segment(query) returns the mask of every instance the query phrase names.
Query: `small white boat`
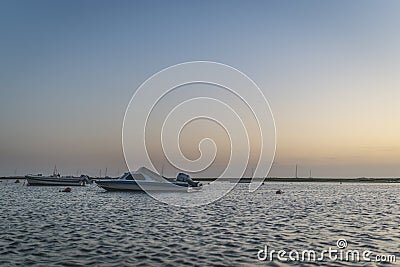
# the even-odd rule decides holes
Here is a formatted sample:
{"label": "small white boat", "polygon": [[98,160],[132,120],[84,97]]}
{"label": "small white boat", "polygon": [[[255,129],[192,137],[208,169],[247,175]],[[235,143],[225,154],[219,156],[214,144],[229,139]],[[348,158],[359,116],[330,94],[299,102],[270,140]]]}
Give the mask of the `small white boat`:
{"label": "small white boat", "polygon": [[95,181],[97,185],[104,189],[108,191],[169,191],[167,192],[176,191],[181,191],[185,192],[198,191],[202,189],[202,184],[198,182],[193,181],[187,174],[179,173],[175,181],[170,181],[144,167],[142,167],[135,172],[128,172],[123,175],[117,179],[99,180]]}
{"label": "small white boat", "polygon": [[65,176],[61,176],[58,172],[56,166],[55,167],[52,175],[48,176],[43,176],[42,174],[34,175],[26,175],[25,177],[27,180],[27,185],[32,186],[83,186],[86,184],[91,184],[93,180],[90,180],[88,176],[84,175],[79,176],[81,177]]}
{"label": "small white boat", "polygon": [[50,175],[52,176],[32,175],[26,175],[25,177],[27,180],[27,184],[30,186],[84,186],[84,185],[92,183],[92,181],[85,175],[81,175],[80,177],[66,176],[56,176]]}

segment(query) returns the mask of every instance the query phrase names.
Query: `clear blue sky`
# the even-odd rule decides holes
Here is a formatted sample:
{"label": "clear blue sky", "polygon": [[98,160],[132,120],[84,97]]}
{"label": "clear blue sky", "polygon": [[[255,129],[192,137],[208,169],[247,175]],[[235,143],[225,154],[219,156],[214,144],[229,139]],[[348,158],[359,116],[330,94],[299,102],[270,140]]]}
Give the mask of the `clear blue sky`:
{"label": "clear blue sky", "polygon": [[307,175],[311,167],[315,176],[400,176],[400,170],[400,15],[400,1],[394,1],[121,1],[2,1],[0,8],[0,175],[13,174],[16,167],[19,175],[28,172],[50,172],[56,163],[63,173],[74,173],[79,169],[95,176],[99,169],[108,167],[110,176],[125,168],[121,146],[121,127],[125,109],[135,89],[152,74],[170,65],[193,60],[210,60],[228,64],[243,71],[258,83],[268,98],[275,116],[277,128],[277,158],[271,176],[293,176],[295,163],[300,165],[300,175]]}

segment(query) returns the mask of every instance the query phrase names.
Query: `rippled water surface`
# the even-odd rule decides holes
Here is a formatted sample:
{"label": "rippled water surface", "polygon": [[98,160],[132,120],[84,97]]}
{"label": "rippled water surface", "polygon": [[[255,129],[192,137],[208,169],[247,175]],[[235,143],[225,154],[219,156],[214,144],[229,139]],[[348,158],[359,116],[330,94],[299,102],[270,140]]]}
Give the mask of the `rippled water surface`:
{"label": "rippled water surface", "polygon": [[[312,249],[319,251],[336,246],[336,241],[340,238],[346,239],[350,249],[369,250],[375,253],[395,255],[400,262],[400,185],[392,184],[267,183],[254,193],[249,193],[245,184],[240,184],[229,194],[215,203],[195,208],[176,208],[156,201],[144,193],[129,193],[105,192],[96,186],[74,187],[71,193],[59,193],[59,187],[31,187],[3,180],[0,184],[0,266],[28,265],[47,266],[59,265],[64,266],[177,266],[184,265],[213,266],[228,266],[307,265],[311,263],[264,262],[257,260],[257,252],[266,245],[273,249],[298,250]],[[323,265],[340,266],[351,263],[329,261]],[[278,188],[286,192],[282,195],[274,194]],[[364,263],[353,264],[374,266],[378,263]],[[181,193],[172,193],[171,197],[179,198]]]}

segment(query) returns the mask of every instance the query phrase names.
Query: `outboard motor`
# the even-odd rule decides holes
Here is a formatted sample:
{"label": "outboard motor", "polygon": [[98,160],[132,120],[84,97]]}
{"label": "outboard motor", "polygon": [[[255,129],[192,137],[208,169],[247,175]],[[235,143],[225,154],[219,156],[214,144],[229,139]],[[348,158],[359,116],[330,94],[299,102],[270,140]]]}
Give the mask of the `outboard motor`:
{"label": "outboard motor", "polygon": [[203,185],[199,182],[196,182],[191,179],[190,176],[184,173],[179,173],[177,176],[176,181],[185,182],[186,182],[192,187],[200,187]]}
{"label": "outboard motor", "polygon": [[89,177],[88,175],[81,175],[80,178],[80,180],[87,184],[92,184],[93,182]]}

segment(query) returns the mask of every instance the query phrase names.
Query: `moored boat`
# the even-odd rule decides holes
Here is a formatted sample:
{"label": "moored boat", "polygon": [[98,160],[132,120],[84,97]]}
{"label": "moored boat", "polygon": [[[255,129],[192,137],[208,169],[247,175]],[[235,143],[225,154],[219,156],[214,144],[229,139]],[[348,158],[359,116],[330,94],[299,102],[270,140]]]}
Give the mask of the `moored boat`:
{"label": "moored boat", "polygon": [[52,176],[32,175],[26,175],[25,177],[27,180],[27,184],[31,186],[83,186],[89,183],[91,183],[91,180],[85,175],[81,175],[80,177],[66,176]]}
{"label": "moored boat", "polygon": [[187,174],[179,173],[175,181],[171,181],[159,175],[144,167],[142,167],[134,172],[128,172],[123,175],[117,179],[99,180],[95,181],[98,186],[109,191],[168,191],[166,192],[176,191],[187,192],[197,190],[201,190],[202,184],[198,182],[193,181]]}
{"label": "moored boat", "polygon": [[27,185],[32,186],[83,186],[87,184],[91,184],[92,182],[87,175],[81,175],[80,177],[68,176],[61,176],[59,172],[58,173],[57,168],[55,165],[54,169],[53,174],[49,176],[43,176],[42,174],[32,175],[26,175],[25,177],[27,180]]}

